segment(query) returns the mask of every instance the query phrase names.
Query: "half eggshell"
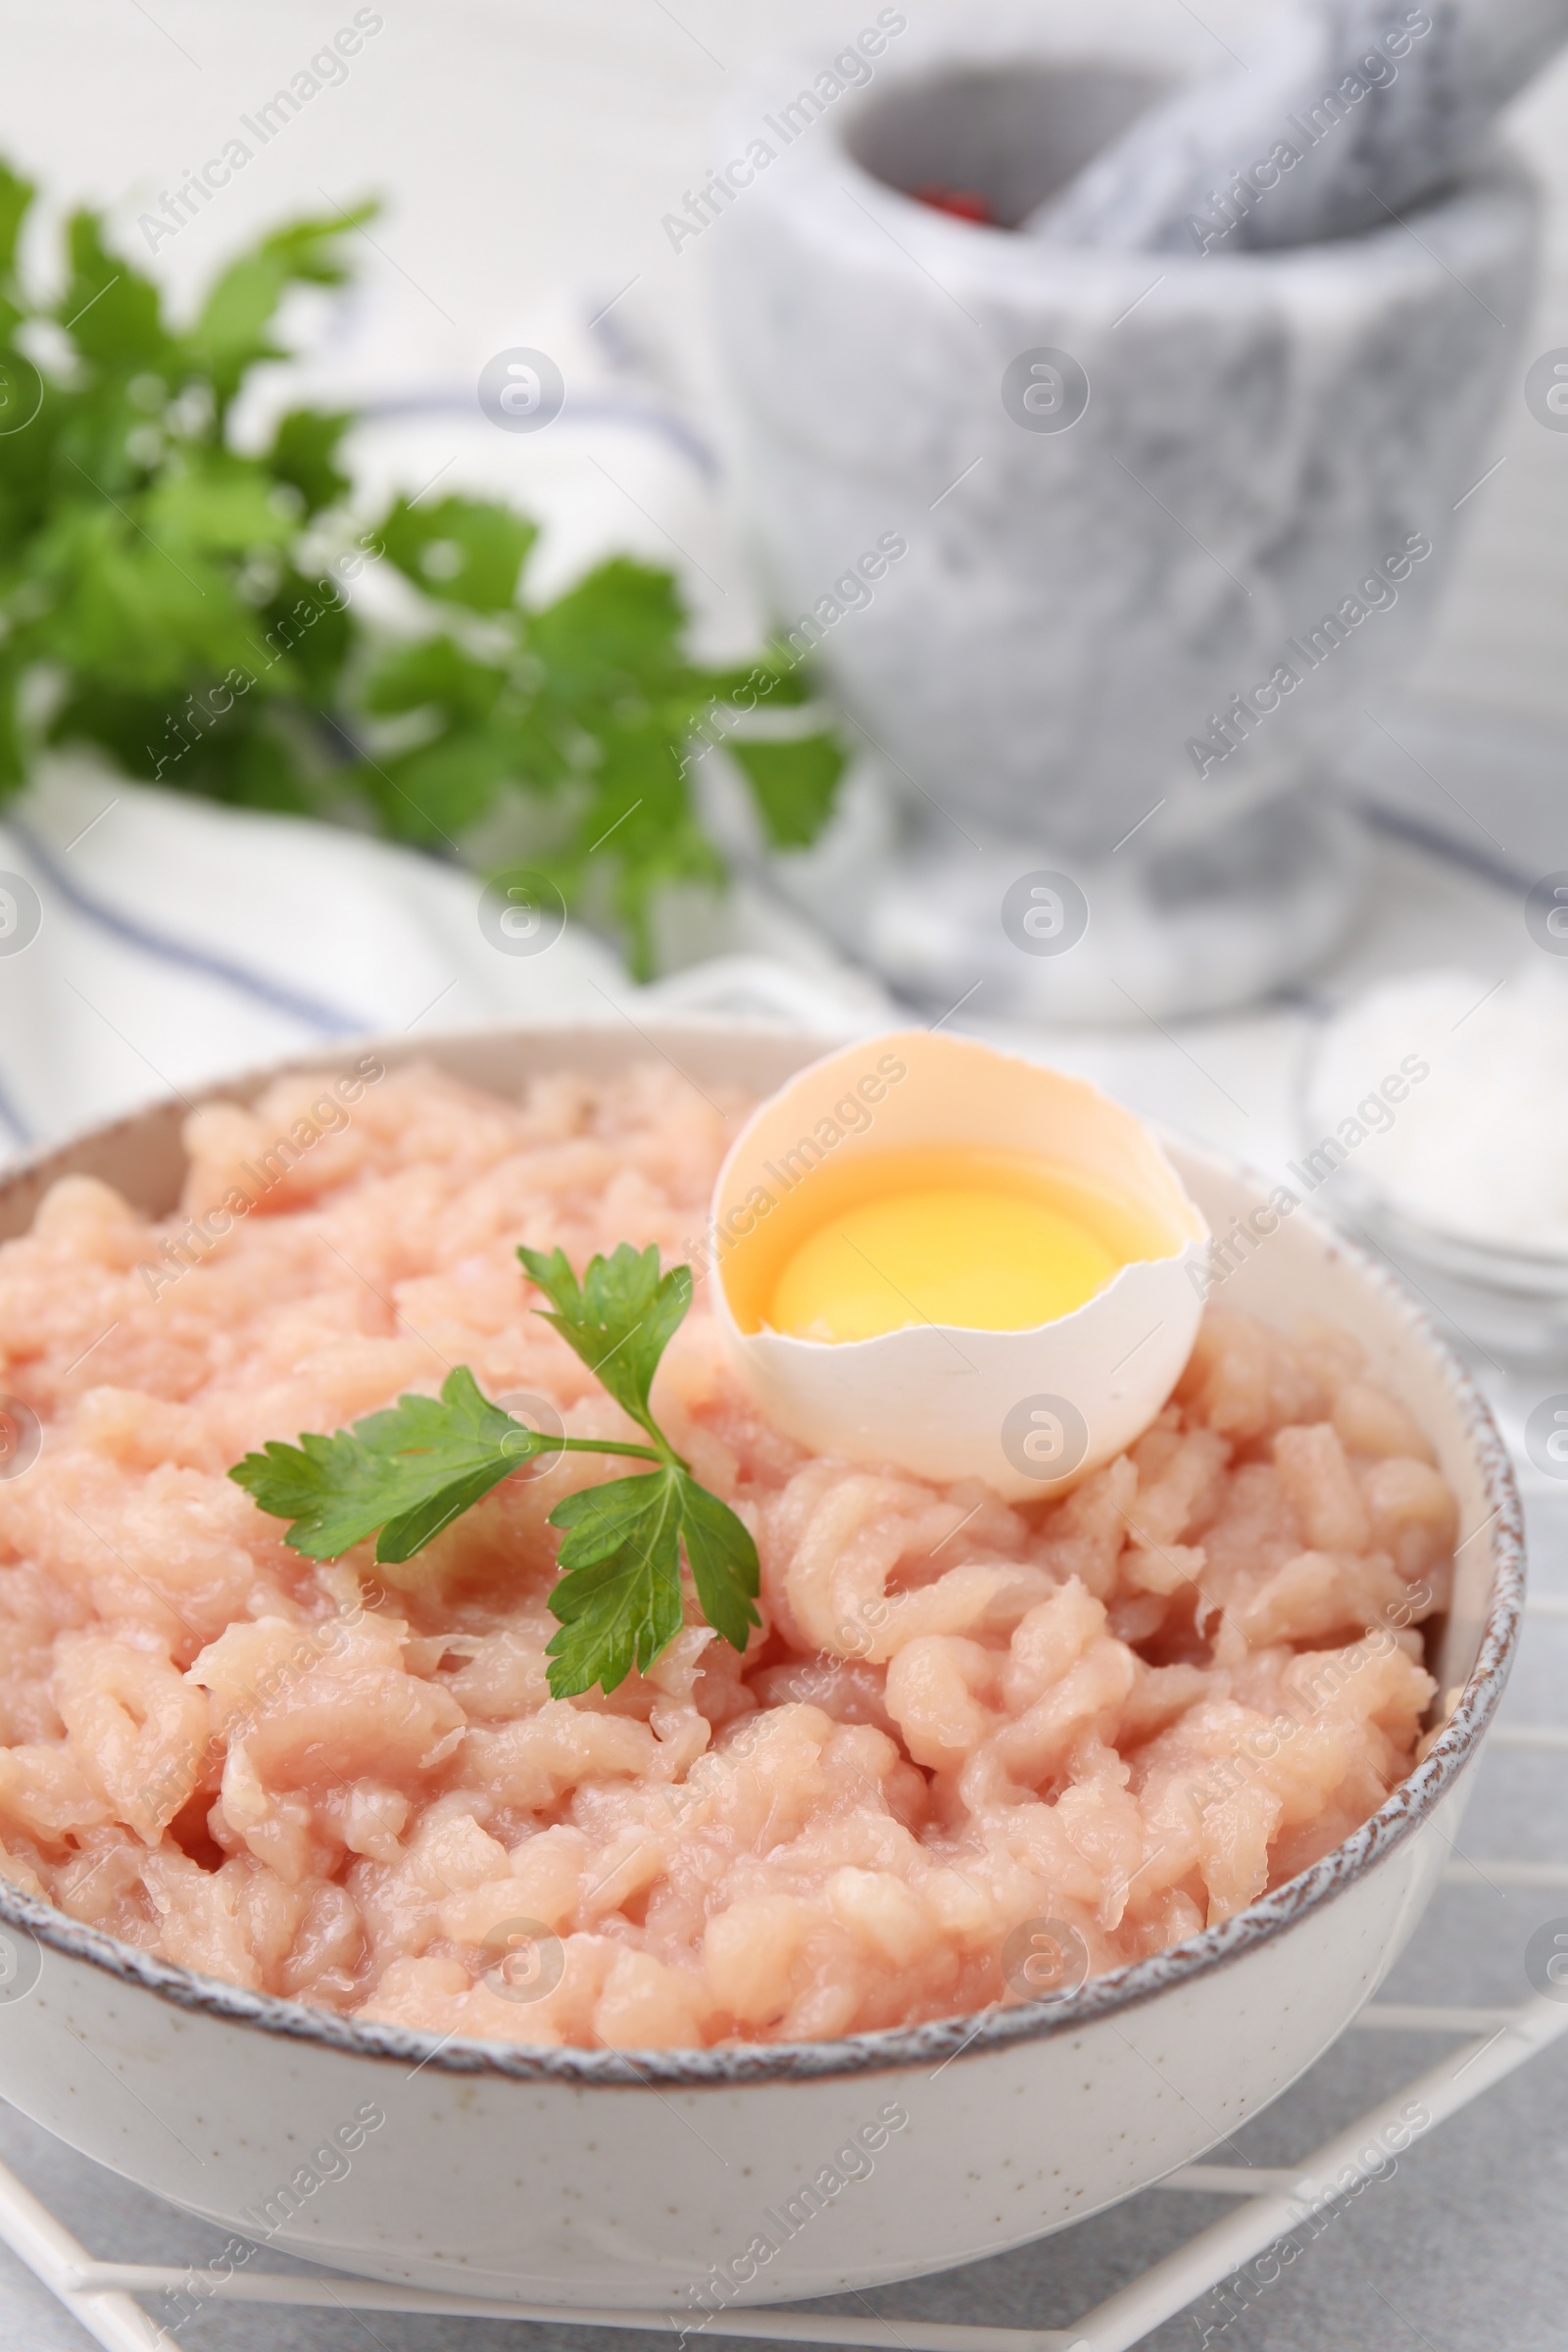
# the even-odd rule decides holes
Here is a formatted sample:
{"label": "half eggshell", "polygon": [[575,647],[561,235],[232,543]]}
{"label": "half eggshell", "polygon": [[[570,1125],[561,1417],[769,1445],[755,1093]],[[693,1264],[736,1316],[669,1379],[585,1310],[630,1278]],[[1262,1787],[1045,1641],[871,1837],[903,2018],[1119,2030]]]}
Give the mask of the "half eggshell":
{"label": "half eggshell", "polygon": [[[808,1067],[757,1110],[728,1154],[715,1187],[710,1233],[716,1310],[732,1355],[759,1405],[773,1423],[817,1454],[900,1468],[939,1484],[976,1476],[1012,1501],[1062,1492],[1127,1447],[1160,1412],[1188,1359],[1200,1321],[1209,1231],[1154,1138],[1136,1117],[1086,1081],[966,1038],[909,1030],[858,1041]],[[814,1224],[809,1187],[825,1168],[863,1173],[868,1156],[934,1148],[1027,1153],[1088,1190],[1135,1208],[1169,1250],[1125,1263],[1102,1290],[1070,1314],[1027,1330],[994,1331],[917,1322],[864,1341],[826,1343],[776,1332],[763,1319],[779,1265]]]}

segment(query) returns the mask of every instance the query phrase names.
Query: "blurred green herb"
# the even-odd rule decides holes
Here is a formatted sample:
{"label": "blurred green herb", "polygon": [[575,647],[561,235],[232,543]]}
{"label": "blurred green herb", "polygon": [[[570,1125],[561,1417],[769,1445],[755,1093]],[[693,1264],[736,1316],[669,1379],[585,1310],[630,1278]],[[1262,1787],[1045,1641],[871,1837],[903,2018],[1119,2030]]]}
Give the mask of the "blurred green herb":
{"label": "blurred green herb", "polygon": [[[549,606],[527,603],[522,580],[537,527],[506,506],[459,497],[398,499],[369,531],[352,514],[339,447],[352,416],[292,410],[254,455],[231,446],[230,416],[253,368],[289,356],[277,338],[278,308],[294,287],[343,282],[342,240],[373,208],[277,229],[222,270],[188,327],[170,323],[158,286],[106,245],[102,217],[80,211],[67,223],[65,283],[53,300],[33,296],[19,273],[16,249],[35,191],[0,165],[0,803],[20,788],[40,745],[96,744],[129,775],[234,804],[365,822],[403,842],[473,858],[474,836],[519,793],[551,804],[548,849],[527,856],[580,903],[592,858],[606,885],[594,904],[619,921],[637,970],[651,966],[651,901],[666,883],[722,881],[723,858],[703,827],[689,788],[690,750],[698,737],[726,740],[744,709],[801,707],[808,698],[788,652],[770,647],[741,668],[706,668],[685,654],[686,616],[670,574],[624,558],[603,563]],[[784,848],[811,840],[827,814],[844,761],[834,737],[820,731],[730,744],[771,841]],[[342,590],[368,561],[386,561],[416,592],[417,635],[368,627]]]}
{"label": "blurred green herb", "polygon": [[374,1533],[377,1563],[406,1562],[518,1467],[538,1456],[565,1451],[612,1453],[651,1461],[651,1471],[574,1492],[551,1512],[549,1524],[564,1532],[550,1605],[562,1626],[548,1644],[550,1689],[558,1698],[581,1693],[598,1683],[608,1694],[632,1671],[650,1667],[684,1623],[679,1560],[683,1549],[706,1620],[738,1651],[758,1623],[760,1565],[754,1539],[730,1507],[697,1482],[653,1416],[649,1393],[660,1359],[690,1304],[693,1281],[687,1265],[661,1274],[657,1248],[638,1252],[623,1243],[610,1258],[592,1257],[579,1284],[563,1251],[516,1253],[555,1310],[544,1314],[651,1443],[551,1437],[520,1424],[483,1396],[466,1366],[452,1370],[437,1400],[412,1395],[333,1435],[303,1434],[296,1446],[272,1440],[228,1471],[264,1512],[292,1521],[284,1542],[312,1558],[334,1559]]}

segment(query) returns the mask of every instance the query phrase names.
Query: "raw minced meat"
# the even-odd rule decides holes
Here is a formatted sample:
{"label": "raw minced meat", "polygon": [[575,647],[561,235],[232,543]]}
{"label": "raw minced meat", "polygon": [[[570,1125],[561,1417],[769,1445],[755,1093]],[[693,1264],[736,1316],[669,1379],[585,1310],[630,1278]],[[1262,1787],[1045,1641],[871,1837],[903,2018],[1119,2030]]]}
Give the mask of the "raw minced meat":
{"label": "raw minced meat", "polygon": [[0,1384],[42,1421],[38,1459],[0,1486],[0,1869],[79,1920],[204,1973],[368,2018],[518,2042],[658,2047],[828,2036],[967,2011],[1031,1990],[1003,1958],[1044,1919],[1075,1932],[1094,1971],[1152,1953],[1238,1910],[1344,1839],[1410,1768],[1433,1687],[1415,1625],[1444,1604],[1456,1511],[1425,1438],[1344,1332],[1305,1322],[1290,1338],[1235,1310],[1210,1310],[1176,1396],[1133,1448],[1056,1503],[1010,1508],[986,1489],[811,1457],[761,1421],[724,1356],[704,1283],[659,1373],[655,1409],[698,1475],[753,1527],[761,1553],[763,1629],[738,1656],[697,1615],[648,1676],[564,1702],[545,1684],[556,1538],[544,1521],[565,1492],[630,1466],[580,1454],[510,1480],[404,1570],[306,1561],[223,1473],[264,1440],[335,1428],[466,1363],[490,1396],[547,1397],[575,1436],[633,1434],[582,1364],[538,1316],[514,1248],[563,1246],[575,1265],[622,1241],[690,1258],[742,1097],[701,1095],[662,1063],[604,1083],[561,1072],[510,1104],[417,1068],[353,1090],[281,1080],[253,1107],[194,1111],[182,1215],[151,1226],[101,1182],[66,1178],[0,1256]]}

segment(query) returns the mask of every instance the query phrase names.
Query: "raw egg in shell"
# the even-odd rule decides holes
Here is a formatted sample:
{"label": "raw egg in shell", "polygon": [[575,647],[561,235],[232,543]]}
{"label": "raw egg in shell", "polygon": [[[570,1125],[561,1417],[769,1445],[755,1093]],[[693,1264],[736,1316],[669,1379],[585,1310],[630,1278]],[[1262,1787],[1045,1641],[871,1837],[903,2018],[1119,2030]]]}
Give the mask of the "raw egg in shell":
{"label": "raw egg in shell", "polygon": [[941,1484],[975,1475],[1011,1500],[1062,1491],[1129,1446],[1154,1419],[1179,1378],[1197,1333],[1209,1231],[1155,1139],[1134,1115],[1085,1081],[968,1039],[914,1030],[859,1041],[806,1068],[754,1113],[727,1156],[714,1192],[711,1234],[717,1311],[733,1356],[763,1412],[816,1453],[895,1466]]}

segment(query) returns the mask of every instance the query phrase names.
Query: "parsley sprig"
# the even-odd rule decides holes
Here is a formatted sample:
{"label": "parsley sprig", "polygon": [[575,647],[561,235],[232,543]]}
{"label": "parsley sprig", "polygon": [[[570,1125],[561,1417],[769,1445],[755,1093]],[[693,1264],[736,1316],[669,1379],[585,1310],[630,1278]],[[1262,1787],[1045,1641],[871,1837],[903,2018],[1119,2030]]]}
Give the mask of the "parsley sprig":
{"label": "parsley sprig", "polygon": [[757,1624],[760,1570],[754,1538],[730,1507],[700,1484],[658,1425],[649,1400],[658,1362],[690,1306],[693,1277],[687,1265],[661,1274],[658,1250],[621,1244],[611,1257],[593,1256],[579,1284],[564,1252],[518,1249],[518,1257],[555,1311],[540,1309],[651,1443],[560,1437],[530,1429],[485,1398],[466,1366],[452,1370],[437,1399],[412,1395],[333,1435],[303,1434],[297,1446],[272,1440],[227,1473],[269,1515],[291,1520],[284,1542],[312,1558],[334,1559],[374,1533],[377,1563],[406,1562],[524,1462],[563,1450],[615,1454],[649,1461],[652,1470],[573,1493],[558,1505],[547,1522],[564,1533],[550,1606],[562,1625],[548,1645],[550,1689],[560,1698],[599,1686],[609,1694],[635,1666],[646,1671],[680,1630],[683,1620],[680,1563],[683,1550],[706,1620],[738,1651]]}
{"label": "parsley sprig", "polygon": [[[232,804],[346,821],[491,872],[520,856],[593,923],[617,930],[642,977],[654,968],[654,906],[671,884],[721,885],[727,864],[692,786],[696,743],[724,740],[774,847],[805,846],[826,822],[845,762],[837,738],[809,714],[810,687],[788,646],[768,645],[750,662],[711,665],[690,651],[684,599],[668,571],[613,555],[549,599],[531,593],[537,525],[500,500],[424,492],[370,509],[356,498],[342,448],[353,415],[295,406],[262,435],[258,374],[290,356],[279,317],[300,288],[342,285],[372,205],[283,224],[232,258],[183,319],[90,209],[70,216],[54,266],[32,270],[34,187],[0,162],[0,806],[24,787],[41,751],[57,744],[92,745],[129,777]],[[369,563],[384,583],[377,601],[351,588]]]}

